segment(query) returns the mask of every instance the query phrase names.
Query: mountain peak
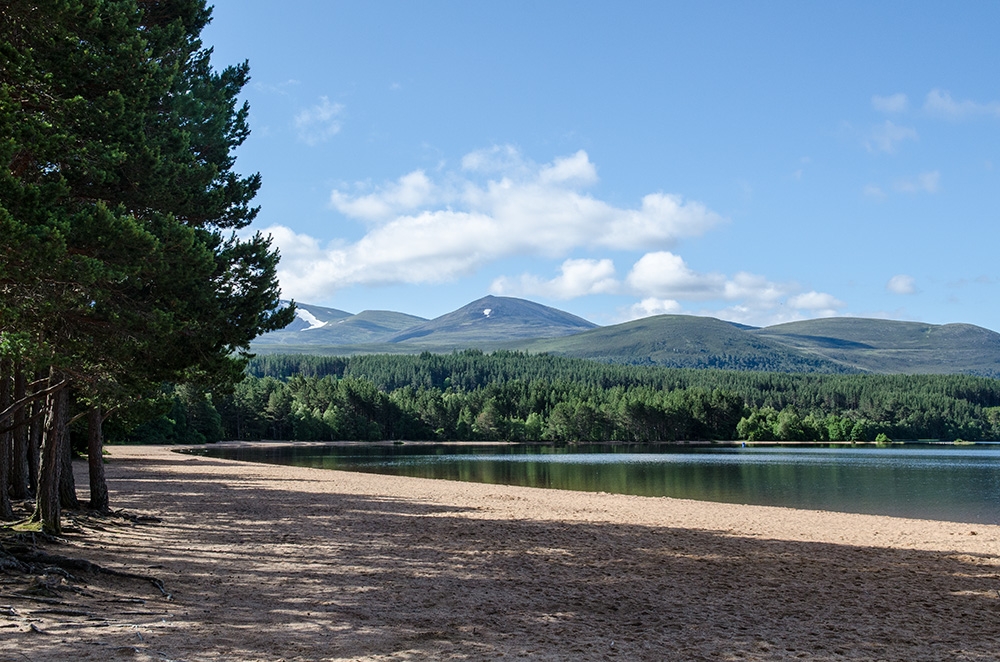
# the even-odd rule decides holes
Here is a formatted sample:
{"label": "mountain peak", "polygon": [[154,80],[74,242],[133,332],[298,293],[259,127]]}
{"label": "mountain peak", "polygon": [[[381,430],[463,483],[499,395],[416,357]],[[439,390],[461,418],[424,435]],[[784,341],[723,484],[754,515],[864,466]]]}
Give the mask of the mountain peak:
{"label": "mountain peak", "polygon": [[547,338],[563,336],[594,328],[596,325],[584,319],[560,310],[522,299],[489,295],[474,301],[452,312],[406,330],[389,339],[392,343],[417,342],[424,344],[491,341],[492,342],[530,338]]}
{"label": "mountain peak", "polygon": [[[328,323],[350,317],[351,313],[336,309],[306,304],[296,303],[296,316],[290,324],[282,330],[287,332],[310,331],[323,328]],[[281,301],[282,306],[287,306],[289,302]]]}

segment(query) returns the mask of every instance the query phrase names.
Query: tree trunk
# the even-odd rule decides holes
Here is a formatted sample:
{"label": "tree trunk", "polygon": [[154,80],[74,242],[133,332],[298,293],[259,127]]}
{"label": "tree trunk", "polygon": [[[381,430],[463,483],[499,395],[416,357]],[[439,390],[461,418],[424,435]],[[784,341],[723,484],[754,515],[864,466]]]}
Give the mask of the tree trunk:
{"label": "tree trunk", "polygon": [[44,426],[44,418],[40,415],[45,405],[45,401],[36,401],[32,407],[32,419],[28,427],[28,454],[27,458],[28,470],[29,496],[37,495],[38,487],[38,478],[40,470],[40,454],[41,442]]}
{"label": "tree trunk", "polygon": [[[14,516],[9,494],[12,433],[9,431],[0,433],[0,520],[12,520]],[[0,410],[6,409],[12,402],[12,381],[10,377],[10,370],[12,363],[8,360],[0,360]],[[8,421],[4,420],[0,422],[4,428]]]}
{"label": "tree trunk", "polygon": [[[28,461],[29,451],[27,416],[27,410],[21,409],[14,413],[13,422],[15,427],[12,433],[12,454],[10,490],[11,488],[11,498],[21,500],[28,498],[29,494],[29,465]],[[22,400],[26,396],[27,384],[27,377],[22,367],[18,364],[15,368],[14,377],[14,401]]]}
{"label": "tree trunk", "polygon": [[70,411],[68,404],[64,409],[64,421],[62,425],[64,433],[64,440],[61,451],[60,459],[61,465],[59,483],[59,494],[60,502],[62,510],[79,510],[81,505],[77,496],[72,460],[73,455],[70,432],[68,425]]}
{"label": "tree trunk", "polygon": [[102,512],[109,512],[109,499],[104,469],[103,454],[102,414],[99,406],[92,406],[88,412],[88,460],[89,466],[90,500],[89,506],[91,510]]}
{"label": "tree trunk", "polygon": [[[41,522],[43,532],[58,536],[61,532],[61,513],[59,493],[63,447],[68,444],[66,424],[69,400],[68,388],[63,388],[49,394],[46,401],[47,411],[41,446],[39,475],[36,502],[36,510],[32,520]],[[50,372],[50,385],[54,385],[63,378],[53,368]]]}

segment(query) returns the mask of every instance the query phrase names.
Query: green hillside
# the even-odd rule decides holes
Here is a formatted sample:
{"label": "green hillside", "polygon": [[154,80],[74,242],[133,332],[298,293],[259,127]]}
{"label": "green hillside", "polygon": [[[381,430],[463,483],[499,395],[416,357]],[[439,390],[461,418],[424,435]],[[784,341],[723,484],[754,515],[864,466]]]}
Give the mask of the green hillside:
{"label": "green hillside", "polygon": [[661,315],[592,330],[566,337],[519,343],[516,348],[535,353],[544,352],[564,356],[627,364],[643,364],[683,368],[711,368],[735,370],[755,370],[779,372],[854,372],[858,371],[821,357],[813,356],[772,340],[754,335],[752,329],[712,318],[680,315]]}
{"label": "green hillside", "polygon": [[345,344],[351,344],[381,342],[404,329],[410,328],[425,321],[424,318],[391,311],[364,311],[355,315],[328,325],[320,330],[328,334],[335,335]]}
{"label": "green hillside", "polygon": [[759,337],[783,344],[811,356],[836,362],[848,368],[867,372],[923,374],[948,374],[963,373],[995,377],[1000,375],[1000,334],[969,324],[934,325],[923,323],[857,318],[830,318],[781,324],[752,331]]}

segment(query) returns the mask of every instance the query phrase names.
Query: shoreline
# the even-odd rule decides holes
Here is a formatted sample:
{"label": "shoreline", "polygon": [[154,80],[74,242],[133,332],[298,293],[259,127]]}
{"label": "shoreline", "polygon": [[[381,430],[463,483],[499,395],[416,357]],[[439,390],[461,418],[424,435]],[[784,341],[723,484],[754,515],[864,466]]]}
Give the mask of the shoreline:
{"label": "shoreline", "polygon": [[306,441],[268,439],[264,440],[230,440],[198,445],[177,445],[176,448],[193,449],[220,446],[242,447],[286,445],[297,446],[324,446],[328,445],[343,446],[401,445],[420,446],[443,445],[473,446],[494,445],[561,446],[559,447],[612,445],[619,446],[715,447],[846,447],[874,447],[881,448],[917,445],[969,447],[977,445],[988,446],[1000,446],[1000,441],[994,440],[969,441],[955,440],[925,439],[894,440],[887,442],[863,441],[773,441],[717,440],[702,441],[686,440],[646,442],[623,442],[611,441],[589,442],[515,441],[432,441],[410,440],[348,441]]}
{"label": "shoreline", "polygon": [[[980,525],[598,493],[562,491],[246,463],[171,452],[177,447],[110,446],[107,470],[113,508],[160,519],[159,523],[71,521],[78,530],[48,552],[87,559],[109,568],[156,575],[173,595],[170,601],[140,582],[85,576],[84,595],[67,589],[57,594],[86,618],[47,613],[0,586],[0,605],[18,613],[0,620],[0,659],[108,659],[120,655],[143,660],[353,660],[534,658],[552,659],[992,659],[1000,643],[1000,525]],[[82,472],[77,479],[82,496],[86,482]]]}
{"label": "shoreline", "polygon": [[[892,454],[906,466],[908,459],[928,460],[934,469],[936,460],[949,460],[953,454],[968,453],[972,443],[836,444],[801,442],[757,442],[741,447],[739,442],[665,442],[649,443],[589,442],[569,445],[548,442],[430,441],[293,441],[261,440],[224,442],[179,447],[179,451],[213,458],[372,473],[567,490],[695,500],[740,505],[770,505],[800,510],[879,515],[900,518],[1000,526],[1000,517],[988,475],[950,477],[934,482],[912,470],[901,476],[881,472],[876,479],[859,471],[856,461],[882,463]],[[679,457],[701,472],[708,458],[724,457],[727,466],[757,465],[755,453],[789,455],[790,472],[728,473],[724,476],[696,476],[668,468]],[[808,458],[819,452],[828,464],[848,463],[842,470],[810,478],[805,474]],[[505,459],[522,460],[541,465],[537,472],[496,468]],[[449,457],[491,448],[482,463]],[[640,465],[654,468],[637,471],[635,461],[618,467],[617,458],[637,459],[634,453],[643,455]],[[413,453],[416,466],[398,466],[394,457],[401,452],[410,461]],[[564,471],[565,464],[588,467],[573,475]],[[995,462],[995,443],[985,442],[976,451],[988,448]],[[794,490],[776,488],[785,484],[799,486]],[[445,462],[424,462],[430,455]],[[379,462],[371,467],[369,450]],[[956,480],[968,487],[956,491]],[[611,463],[593,458],[612,457]],[[716,489],[698,489],[708,483]]]}

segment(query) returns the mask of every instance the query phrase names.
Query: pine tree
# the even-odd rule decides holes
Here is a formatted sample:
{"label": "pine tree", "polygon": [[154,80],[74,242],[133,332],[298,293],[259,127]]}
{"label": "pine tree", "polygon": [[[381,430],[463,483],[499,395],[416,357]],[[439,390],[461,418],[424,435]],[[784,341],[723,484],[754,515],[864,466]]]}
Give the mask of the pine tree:
{"label": "pine tree", "polygon": [[[0,137],[0,304],[0,338],[21,334],[35,367],[50,366],[49,405],[64,412],[55,393],[72,386],[75,397],[93,408],[112,409],[167,380],[231,384],[241,377],[251,338],[289,323],[294,310],[279,308],[276,275],[277,254],[262,235],[240,240],[232,231],[249,225],[257,212],[250,204],[260,184],[259,175],[241,176],[234,171],[233,150],[248,137],[247,108],[236,100],[249,75],[247,63],[215,71],[198,35],[211,16],[203,0],[12,0],[0,8]],[[37,514],[46,530],[59,532],[58,509],[45,502],[59,471],[46,458],[59,458],[66,435],[63,416],[47,416]],[[92,491],[101,508],[99,484]]]}

